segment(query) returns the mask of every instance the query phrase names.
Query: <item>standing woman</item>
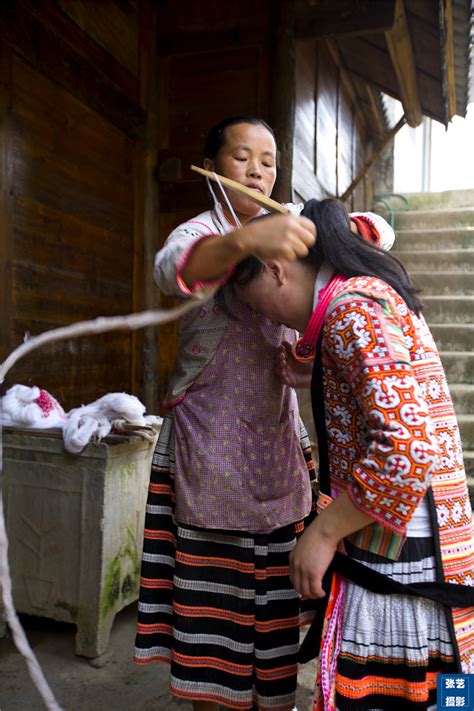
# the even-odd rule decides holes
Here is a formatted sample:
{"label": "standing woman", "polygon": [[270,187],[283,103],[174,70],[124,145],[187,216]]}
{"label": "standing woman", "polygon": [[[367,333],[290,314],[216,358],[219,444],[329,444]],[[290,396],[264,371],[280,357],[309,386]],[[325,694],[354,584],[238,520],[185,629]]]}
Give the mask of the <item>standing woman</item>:
{"label": "standing woman", "polygon": [[[179,360],[165,400],[172,413],[165,417],[153,461],[146,516],[135,660],[141,664],[162,660],[171,663],[171,692],[194,702],[195,710],[217,711],[220,703],[230,708],[290,711],[295,703],[299,625],[299,598],[289,579],[289,555],[295,544],[297,531],[311,507],[311,487],[303,447],[309,451],[309,440],[302,436],[295,391],[281,382],[273,371],[274,352],[282,341],[295,342],[295,332],[260,316],[238,302],[230,303],[231,315],[222,310],[219,298],[215,298],[184,316],[179,323]],[[155,280],[164,293],[185,297],[205,285],[223,286],[238,262],[249,256],[294,259],[305,255],[315,239],[314,225],[305,218],[281,215],[248,224],[261,210],[251,201],[229,190],[229,205],[217,206],[184,223],[171,233],[155,261]],[[224,121],[212,130],[205,145],[205,167],[269,196],[276,178],[276,148],[272,130],[260,119],[239,117]],[[236,231],[235,217],[244,226]]]}
{"label": "standing woman", "polygon": [[[294,262],[271,260],[265,265],[253,259],[241,263],[233,277],[238,295],[254,310],[306,333],[296,355],[316,349],[312,396],[320,456],[319,516],[306,529],[290,557],[291,576],[296,589],[304,596],[326,601],[320,645],[315,637],[313,655],[319,655],[315,705],[317,711],[436,710],[436,675],[474,672],[474,543],[472,517],[457,423],[439,354],[423,316],[418,296],[401,263],[350,233],[348,216],[342,204],[335,200],[309,201],[302,211],[317,227],[317,241],[307,258]],[[286,380],[292,367],[285,350],[279,368]],[[337,572],[328,575],[329,565]],[[330,587],[329,600],[324,593]]]}

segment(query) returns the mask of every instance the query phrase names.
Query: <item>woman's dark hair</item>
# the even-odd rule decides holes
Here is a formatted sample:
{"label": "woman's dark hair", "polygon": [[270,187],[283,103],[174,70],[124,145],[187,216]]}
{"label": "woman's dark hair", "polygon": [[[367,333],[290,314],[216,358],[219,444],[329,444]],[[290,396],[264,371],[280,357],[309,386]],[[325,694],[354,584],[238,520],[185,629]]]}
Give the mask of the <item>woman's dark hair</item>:
{"label": "woman's dark hair", "polygon": [[211,159],[215,158],[218,152],[226,142],[226,129],[234,125],[242,124],[261,125],[269,131],[274,138],[274,131],[263,119],[249,115],[240,115],[223,119],[211,129],[206,139],[204,147],[204,157]]}
{"label": "woman's dark hair", "polygon": [[[418,296],[419,290],[415,288],[403,265],[393,256],[356,234],[352,232],[348,213],[342,203],[335,199],[327,199],[320,201],[314,199],[306,202],[301,214],[311,220],[315,224],[317,233],[316,241],[309,253],[302,261],[318,269],[324,261],[329,262],[338,273],[347,277],[364,276],[376,277],[389,284],[396,291],[415,314],[419,315],[422,310],[422,303]],[[243,287],[257,277],[263,269],[263,264],[253,256],[239,263],[233,277],[233,283]]]}

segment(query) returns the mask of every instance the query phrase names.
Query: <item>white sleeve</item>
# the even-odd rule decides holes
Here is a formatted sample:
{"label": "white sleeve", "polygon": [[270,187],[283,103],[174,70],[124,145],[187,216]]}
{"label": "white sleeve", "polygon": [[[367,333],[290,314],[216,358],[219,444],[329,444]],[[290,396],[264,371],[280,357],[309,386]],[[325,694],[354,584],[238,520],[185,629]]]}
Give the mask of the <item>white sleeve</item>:
{"label": "white sleeve", "polygon": [[180,274],[195,244],[202,239],[216,234],[210,225],[197,219],[186,222],[177,227],[168,237],[163,247],[155,256],[154,269],[154,279],[159,288],[166,294],[172,296],[182,296],[189,295],[192,291],[187,289],[180,278]]}

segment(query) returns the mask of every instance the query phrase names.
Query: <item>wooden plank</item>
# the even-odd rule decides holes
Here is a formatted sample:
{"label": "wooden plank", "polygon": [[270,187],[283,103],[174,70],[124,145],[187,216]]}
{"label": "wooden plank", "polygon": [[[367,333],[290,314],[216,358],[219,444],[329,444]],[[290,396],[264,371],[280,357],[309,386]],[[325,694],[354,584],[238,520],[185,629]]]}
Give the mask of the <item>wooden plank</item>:
{"label": "wooden plank", "polygon": [[367,112],[360,112],[360,116],[363,124],[372,126],[379,137],[383,136],[386,128],[383,114],[381,113],[379,104],[374,95],[374,90],[367,82],[362,80],[354,75],[349,71],[339,50],[337,42],[333,40],[325,42],[334,61],[339,68],[343,87],[355,106],[359,106],[364,103],[367,108]]}
{"label": "wooden plank", "polygon": [[316,174],[315,155],[316,133],[316,42],[312,40],[298,40],[296,47],[296,87],[295,127],[294,142],[293,171],[293,183],[297,173],[302,171],[304,163],[309,172]]}
{"label": "wooden plank", "polygon": [[207,48],[217,51],[255,46],[268,42],[269,22],[276,3],[269,0],[241,0],[237,11],[232,3],[217,3],[213,0],[193,0],[193,2],[169,2],[160,3],[159,20],[157,35],[157,52],[159,56],[168,56],[182,54],[192,54],[200,52]]}
{"label": "wooden plank", "polygon": [[[246,47],[239,49],[227,49],[223,51],[201,51],[195,54],[183,56],[179,55],[170,58],[166,101],[168,102],[169,144],[177,150],[191,150],[202,149],[209,128],[227,115],[253,114],[257,112],[259,89],[258,69],[259,65],[259,47]],[[244,92],[237,92],[235,87],[246,87]]]}
{"label": "wooden plank", "polygon": [[129,52],[127,47],[131,42],[136,44],[135,51],[138,55],[138,29],[131,13],[120,29],[120,42],[113,34],[119,30],[115,27],[114,18],[120,10],[116,3],[85,3],[80,0],[58,0],[58,4],[50,1],[38,3],[34,0],[17,0],[24,12],[33,16],[54,35],[68,44],[74,52],[103,72],[116,87],[132,100],[136,102],[138,98],[139,86],[137,75],[137,58],[132,62],[127,60]]}
{"label": "wooden plank", "polygon": [[344,86],[341,81],[339,88],[338,117],[337,167],[337,174],[338,178],[337,189],[337,194],[346,189],[351,182],[352,178],[352,166],[351,162],[352,154],[352,103],[351,98],[345,90]]}
{"label": "wooden plank", "polygon": [[272,82],[270,100],[270,122],[274,130],[278,150],[277,165],[279,169],[273,193],[276,200],[283,202],[291,200],[292,192],[292,183],[296,98],[295,86],[296,82],[296,48],[293,21],[294,22],[293,4],[292,0],[279,0],[273,4],[272,49],[271,67],[273,76],[279,80]]}
{"label": "wooden plank", "polygon": [[405,0],[405,7],[408,14],[415,15],[430,31],[434,30],[439,33],[439,8],[437,2],[426,2],[418,0]]}
{"label": "wooden plank", "polygon": [[[97,316],[131,312],[133,305],[132,277],[133,267],[133,192],[130,186],[134,145],[121,131],[79,101],[63,87],[47,78],[3,43],[2,52],[12,54],[9,98],[0,131],[9,126],[8,148],[11,171],[8,188],[8,208],[2,216],[1,229],[9,223],[10,281],[2,284],[8,293],[9,318],[2,336],[2,348],[7,337],[13,343],[21,342],[24,332],[38,333],[55,326]],[[107,391],[130,390],[132,335],[119,334],[119,338],[92,339],[87,349],[71,342],[37,354],[21,363],[12,374],[14,381],[40,385],[58,395],[67,408],[92,400]]]}
{"label": "wooden plank", "polygon": [[298,38],[324,38],[341,36],[360,35],[368,32],[385,31],[392,27],[394,20],[395,4],[394,0],[379,0],[375,2],[368,0],[359,0],[356,4],[351,0],[343,0],[327,2],[309,3],[305,0],[300,0],[296,5],[294,13],[295,19],[295,33]]}
{"label": "wooden plank", "polygon": [[338,75],[337,68],[331,57],[327,48],[324,44],[320,43],[318,75],[317,120],[316,137],[317,159],[318,170],[317,177],[327,194],[336,196],[336,170],[337,154],[336,150],[337,134],[337,93]]}
{"label": "wooden plank", "polygon": [[[102,339],[101,349],[97,349],[97,338],[87,337],[49,344],[18,363],[8,375],[7,386],[19,382],[30,386],[37,385],[46,389],[56,397],[66,410],[88,403],[107,393],[127,389],[130,369],[130,334],[111,333]],[[28,320],[19,320],[14,336],[15,343],[20,343],[25,332],[38,333],[54,328],[54,324],[39,321],[33,324]]]}
{"label": "wooden plank", "polygon": [[453,15],[452,0],[439,0],[441,45],[442,55],[442,77],[443,95],[445,107],[445,124],[447,125],[452,118],[456,113],[456,84],[454,54]]}
{"label": "wooden plank", "polygon": [[[96,43],[104,48],[132,76],[138,79],[140,71],[139,44],[141,0],[128,0],[124,2],[90,2],[90,0],[56,0],[63,11],[87,34],[94,39]],[[138,81],[136,87],[138,91]]]}
{"label": "wooden plank", "polygon": [[391,30],[387,31],[385,35],[390,56],[397,81],[400,99],[409,125],[416,128],[421,122],[423,117],[417,82],[416,69],[412,43],[408,26],[403,0],[396,0],[395,22]]}
{"label": "wooden plank", "polygon": [[391,61],[387,50],[383,50],[372,44],[365,38],[351,38],[338,39],[338,47],[343,59],[345,65],[349,68],[351,73],[372,84],[380,90],[399,99],[399,90]]}
{"label": "wooden plank", "polygon": [[127,134],[137,140],[142,140],[145,118],[143,110],[117,88],[109,78],[98,69],[92,61],[87,61],[76,53],[66,41],[56,36],[35,17],[25,11],[19,3],[0,3],[0,31],[3,41],[8,43],[34,67]]}
{"label": "wooden plank", "polygon": [[441,63],[440,40],[439,25],[434,27],[423,20],[417,15],[413,14],[407,11],[407,19],[411,34],[417,72],[422,71],[441,81],[442,72]]}
{"label": "wooden plank", "polygon": [[372,165],[385,148],[393,139],[398,132],[406,123],[406,117],[403,115],[394,128],[387,134],[385,138],[374,151],[352,182],[340,198],[344,203],[350,196],[359,182],[363,180]]}

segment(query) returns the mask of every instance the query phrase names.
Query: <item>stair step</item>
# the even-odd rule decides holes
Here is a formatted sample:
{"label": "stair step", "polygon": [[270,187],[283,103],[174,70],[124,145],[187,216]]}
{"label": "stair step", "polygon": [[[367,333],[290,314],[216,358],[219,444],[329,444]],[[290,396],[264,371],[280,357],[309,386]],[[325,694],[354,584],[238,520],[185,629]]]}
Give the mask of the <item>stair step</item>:
{"label": "stair step", "polygon": [[425,306],[425,316],[429,322],[438,323],[474,323],[474,295],[426,295],[421,298]]}
{"label": "stair step", "polygon": [[397,235],[395,245],[396,250],[417,251],[425,251],[429,248],[434,249],[474,249],[474,227],[466,227],[462,228],[442,229],[407,229],[401,230],[397,229]]}
{"label": "stair step", "polygon": [[429,294],[436,295],[470,295],[474,294],[474,274],[469,272],[460,272],[444,270],[439,272],[410,270],[410,275],[413,281],[418,288],[422,289],[422,297]]}
{"label": "stair step", "polygon": [[471,504],[474,506],[474,450],[463,450],[463,455],[465,471],[468,478],[468,485],[470,493]]}
{"label": "stair step", "polygon": [[449,389],[455,410],[457,415],[462,414],[474,414],[474,384],[456,383],[454,384],[449,384]]}
{"label": "stair step", "polygon": [[[415,210],[441,209],[463,207],[474,207],[474,190],[470,189],[458,190],[438,192],[406,193],[402,193],[408,201],[410,211]],[[394,206],[398,206],[400,202],[393,202]]]}
{"label": "stair step", "polygon": [[474,272],[474,249],[439,249],[435,251],[429,250],[397,250],[392,252],[403,264],[408,271],[418,268],[422,266],[424,271],[449,271]]}
{"label": "stair step", "polygon": [[464,453],[474,450],[474,415],[470,414],[459,414],[457,418],[461,435],[461,439]]}
{"label": "stair step", "polygon": [[469,351],[440,351],[440,355],[449,383],[474,383],[474,353]]}
{"label": "stair step", "polygon": [[469,351],[473,349],[474,339],[474,324],[448,324],[430,323],[430,329],[437,345],[439,351]]}
{"label": "stair step", "polygon": [[[474,207],[444,209],[401,211],[395,212],[395,230],[438,229],[446,228],[450,229],[463,226],[474,226]],[[382,216],[387,217],[387,212]]]}

